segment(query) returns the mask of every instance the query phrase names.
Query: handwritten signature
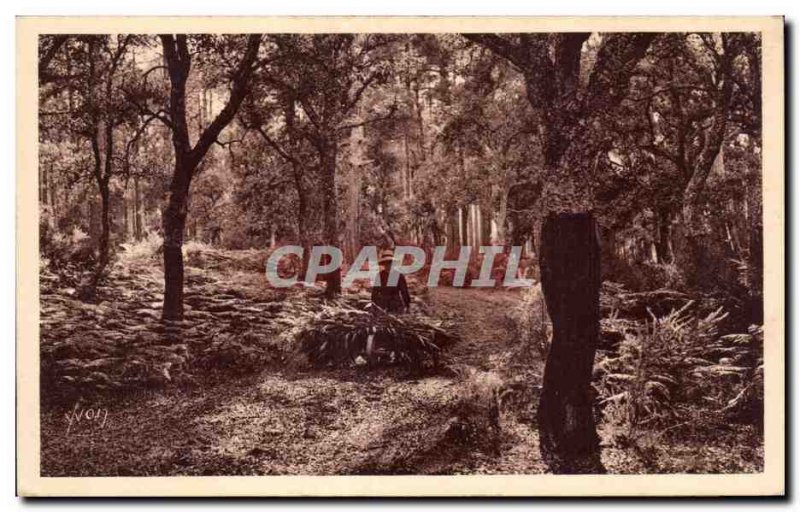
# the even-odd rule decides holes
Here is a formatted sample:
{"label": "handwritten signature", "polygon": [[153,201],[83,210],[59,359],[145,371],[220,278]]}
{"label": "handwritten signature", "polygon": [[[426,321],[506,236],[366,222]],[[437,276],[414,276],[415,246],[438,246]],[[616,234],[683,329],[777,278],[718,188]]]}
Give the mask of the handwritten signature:
{"label": "handwritten signature", "polygon": [[77,426],[82,424],[94,426],[99,426],[100,430],[105,426],[108,418],[108,409],[97,407],[83,407],[76,403],[71,412],[66,412],[65,417],[67,424],[67,436],[71,432],[73,425]]}

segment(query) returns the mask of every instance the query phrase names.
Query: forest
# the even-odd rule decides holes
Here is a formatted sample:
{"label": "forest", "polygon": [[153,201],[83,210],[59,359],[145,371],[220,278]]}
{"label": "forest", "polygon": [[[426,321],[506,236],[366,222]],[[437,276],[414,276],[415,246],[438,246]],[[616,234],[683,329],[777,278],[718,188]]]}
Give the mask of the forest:
{"label": "forest", "polygon": [[[763,332],[761,39],[758,33],[573,33],[500,34],[65,34],[40,36],[38,56],[41,456],[42,476],[346,474],[733,473],[763,471]],[[411,301],[402,315],[372,305],[369,280],[342,281],[363,247],[385,251],[412,245],[431,257],[439,246],[450,260],[471,247],[464,286],[446,269],[435,287],[428,286],[430,263],[407,277]],[[279,260],[281,276],[306,276],[316,245],[339,247],[345,262],[307,286],[273,287],[264,274],[270,254],[290,244],[304,252]],[[502,286],[513,246],[522,249],[516,274],[534,284],[520,288]],[[500,246],[490,270],[495,287],[475,288],[487,246]],[[373,334],[384,343],[372,353]]]}

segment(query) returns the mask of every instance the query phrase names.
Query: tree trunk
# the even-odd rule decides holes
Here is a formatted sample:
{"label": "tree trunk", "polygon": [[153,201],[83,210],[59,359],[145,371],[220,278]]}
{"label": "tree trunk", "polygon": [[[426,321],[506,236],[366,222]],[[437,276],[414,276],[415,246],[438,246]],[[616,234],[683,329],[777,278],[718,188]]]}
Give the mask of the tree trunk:
{"label": "tree trunk", "polygon": [[479,206],[480,218],[480,226],[481,234],[480,245],[484,245],[491,244],[492,226],[492,220],[493,212],[491,206]]}
{"label": "tree trunk", "polygon": [[112,173],[113,137],[113,128],[109,122],[104,123],[98,122],[96,126],[96,130],[91,142],[94,159],[94,174],[100,195],[101,209],[99,223],[99,233],[97,249],[97,263],[93,272],[86,285],[82,287],[80,294],[83,300],[94,300],[97,287],[103,276],[110,259],[110,188],[109,184]]}
{"label": "tree trunk", "polygon": [[95,268],[87,284],[81,291],[81,299],[91,301],[95,299],[97,288],[103,277],[110,260],[110,188],[107,180],[101,180],[98,184],[101,198],[100,235],[98,243],[98,260]]}
{"label": "tree trunk", "polygon": [[506,187],[503,187],[499,192],[498,207],[494,214],[493,218],[496,228],[496,238],[495,242],[502,245],[506,243],[506,227],[507,205],[508,192]]}
{"label": "tree trunk", "polygon": [[138,178],[134,177],[134,196],[133,200],[134,206],[134,211],[133,228],[134,238],[137,242],[142,239],[142,232],[143,228],[142,215],[140,203],[141,202],[139,182]]}
{"label": "tree trunk", "polygon": [[101,275],[109,262],[110,244],[110,191],[108,181],[104,180],[100,187],[101,201],[101,227],[98,264],[97,273]]}
{"label": "tree trunk", "polygon": [[297,216],[298,236],[300,244],[303,249],[303,254],[301,260],[301,265],[298,274],[298,280],[304,280],[308,267],[310,257],[311,245],[308,236],[308,229],[306,224],[307,216],[307,208],[304,188],[298,185],[298,205]]}
{"label": "tree trunk", "polygon": [[[338,248],[338,220],[336,198],[336,183],[335,185],[337,149],[334,134],[328,140],[321,155],[323,175],[322,180],[323,194],[324,238],[327,245]],[[337,269],[325,275],[326,284],[325,297],[332,298],[338,296],[341,292],[341,272]]]}
{"label": "tree trunk", "polygon": [[656,241],[655,245],[656,249],[657,262],[661,264],[668,264],[672,262],[672,255],[670,252],[671,221],[669,212],[665,209],[659,209],[657,212],[657,226]]}
{"label": "tree trunk", "polygon": [[601,473],[605,471],[600,460],[600,450],[593,412],[592,371],[599,329],[600,249],[597,238],[595,222],[591,213],[557,214],[550,213],[542,228],[540,251],[540,267],[543,291],[549,315],[553,325],[553,338],[545,369],[543,389],[538,410],[541,455],[553,473]]}
{"label": "tree trunk", "polygon": [[450,209],[445,214],[445,222],[444,222],[446,242],[446,258],[452,258],[458,255],[460,239],[459,228],[459,213],[458,209]]}
{"label": "tree trunk", "polygon": [[162,318],[166,320],[181,320],[183,316],[183,297],[184,267],[182,253],[182,249],[188,205],[189,178],[191,174],[191,168],[184,163],[182,158],[176,156],[176,162],[173,181],[168,205],[163,214],[163,222],[164,240],[163,247],[165,288]]}
{"label": "tree trunk", "polygon": [[460,240],[459,245],[464,246],[469,245],[469,225],[468,221],[469,219],[468,210],[469,206],[464,206],[459,208],[459,212]]}

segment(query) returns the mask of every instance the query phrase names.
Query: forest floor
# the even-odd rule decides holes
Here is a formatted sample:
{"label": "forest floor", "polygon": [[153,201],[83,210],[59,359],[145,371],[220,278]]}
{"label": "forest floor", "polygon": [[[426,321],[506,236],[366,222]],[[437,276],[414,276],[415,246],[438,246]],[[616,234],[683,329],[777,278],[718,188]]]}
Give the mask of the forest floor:
{"label": "forest floor", "polygon": [[[248,375],[197,379],[133,392],[97,395],[92,398],[43,400],[41,419],[41,469],[44,476],[346,474],[531,474],[547,471],[540,457],[535,424],[535,410],[544,362],[535,356],[522,357],[510,333],[506,314],[519,302],[519,291],[435,288],[418,297],[428,312],[452,318],[461,340],[449,349],[444,368],[414,377],[394,368],[315,369],[281,355]],[[263,276],[254,269],[242,270],[204,262],[202,268],[188,267],[187,291],[193,340],[185,340],[190,349],[214,336],[224,336],[224,324],[259,323],[258,314],[270,310]],[[94,307],[88,323],[61,313],[63,307],[82,308],[61,290],[43,294],[43,329],[51,329],[55,345],[87,328],[109,334],[111,344],[140,332],[138,323],[155,322],[161,275],[157,263],[114,271],[125,274],[109,286],[139,290],[138,295],[118,294]],[[753,447],[753,432],[735,428],[699,441],[663,443],[655,456],[645,457],[631,450],[604,445],[603,460],[610,473],[669,472],[747,472],[760,470],[761,448]],[[485,422],[464,422],[465,392],[482,405],[467,412],[486,416]],[[198,295],[226,297],[237,304],[235,311],[200,299]],[[280,300],[296,300],[291,293]]]}

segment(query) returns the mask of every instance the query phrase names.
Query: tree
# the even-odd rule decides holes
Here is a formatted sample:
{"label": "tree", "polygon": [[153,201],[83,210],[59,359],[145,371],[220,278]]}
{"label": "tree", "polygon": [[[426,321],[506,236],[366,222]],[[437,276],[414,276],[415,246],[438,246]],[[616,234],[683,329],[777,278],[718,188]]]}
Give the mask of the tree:
{"label": "tree", "polygon": [[[658,212],[660,225],[665,226],[661,235],[667,236],[666,226],[676,214],[680,217],[679,247],[676,255],[690,285],[698,286],[703,280],[707,267],[704,261],[707,253],[703,240],[707,237],[701,206],[706,185],[713,166],[719,157],[723,143],[728,133],[731,106],[735,90],[735,75],[734,64],[741,52],[741,34],[676,34],[662,38],[654,49],[655,66],[650,67],[644,89],[636,94],[645,105],[646,122],[644,131],[647,135],[643,148],[672,168],[670,175],[672,184],[664,183],[666,190],[674,193],[661,195],[674,200],[661,205]],[[661,254],[665,251],[666,240],[661,240],[657,246]],[[662,254],[661,260],[671,259]]]}
{"label": "tree", "polygon": [[[256,90],[246,103],[240,116],[241,123],[246,130],[254,130],[267,145],[267,149],[277,154],[289,168],[292,182],[297,199],[295,213],[297,236],[304,253],[298,278],[303,280],[308,267],[311,250],[312,210],[311,206],[314,198],[314,192],[311,185],[316,168],[306,162],[313,161],[313,149],[303,138],[297,124],[303,125],[303,121],[298,119],[298,103],[294,88],[284,86],[277,95],[277,99],[273,98],[273,89],[266,80],[254,84]],[[271,125],[278,125],[277,134],[270,134]]]}
{"label": "tree", "polygon": [[[323,240],[328,246],[340,246],[336,179],[341,140],[353,129],[393,116],[394,109],[390,107],[384,112],[361,116],[358,109],[366,92],[385,81],[389,72],[388,61],[385,57],[389,46],[394,42],[394,37],[380,34],[338,34],[334,35],[282,35],[271,38],[277,48],[275,64],[265,76],[268,83],[286,95],[302,111],[305,123],[300,123],[290,115],[294,127],[290,132],[301,134],[313,147],[317,155],[318,185],[322,200]],[[327,274],[326,296],[333,297],[341,293],[341,276],[338,270]]]}
{"label": "tree", "polygon": [[217,140],[222,130],[232,121],[245,97],[254,71],[261,39],[260,35],[247,36],[243,57],[231,76],[230,95],[225,105],[213,120],[199,135],[195,144],[191,143],[186,107],[186,89],[192,63],[192,57],[185,34],[173,35],[160,35],[170,84],[168,116],[162,119],[171,129],[175,160],[168,204],[163,214],[165,292],[162,315],[165,320],[180,320],[183,316],[183,286],[184,274],[182,248],[189,203],[189,189],[196,169],[210,148]]}
{"label": "tree", "polygon": [[[595,222],[592,214],[591,163],[607,141],[603,129],[605,119],[627,95],[631,76],[656,34],[633,33],[605,35],[591,67],[582,62],[582,48],[592,34],[586,33],[563,34],[465,34],[466,38],[484,46],[508,60],[521,72],[525,80],[528,100],[538,117],[543,161],[549,185],[544,192],[545,207],[548,213],[542,230],[540,268],[544,295],[555,330],[545,370],[543,389],[538,412],[541,451],[551,470],[560,473],[598,472],[603,470],[599,455],[599,440],[596,431],[590,382],[599,326],[599,283],[594,276],[599,260],[599,247],[594,238]],[[582,80],[582,65],[590,70]]]}
{"label": "tree", "polygon": [[[496,242],[523,245],[529,237],[533,226],[533,221],[525,222],[537,203],[538,180],[537,169],[539,162],[535,150],[535,123],[525,95],[524,83],[505,60],[480,47],[472,47],[481,53],[469,59],[463,85],[455,87],[456,96],[450,117],[444,126],[442,137],[446,149],[454,158],[463,160],[467,175],[462,177],[469,198],[462,206],[477,202],[481,208],[483,217],[494,220],[496,227]],[[521,201],[522,191],[534,192],[528,201]],[[512,228],[508,241],[506,234],[506,223]],[[453,195],[452,186],[442,192]]]}
{"label": "tree", "polygon": [[90,174],[98,189],[101,204],[100,219],[100,232],[97,242],[97,262],[91,275],[81,287],[80,294],[86,300],[92,299],[110,261],[111,217],[111,181],[114,176],[121,174],[119,138],[124,127],[135,124],[136,115],[134,109],[120,92],[120,84],[126,81],[134,72],[129,56],[137,37],[129,35],[108,36],[104,35],[86,35],[70,41],[68,37],[56,36],[45,38],[40,48],[40,75],[46,87],[43,98],[55,101],[60,93],[67,94],[66,111],[46,112],[47,117],[62,117],[61,126],[72,135],[88,142],[92,159]]}

